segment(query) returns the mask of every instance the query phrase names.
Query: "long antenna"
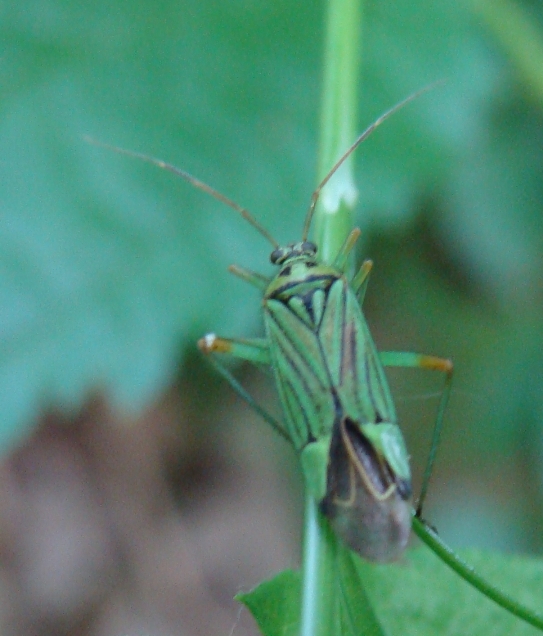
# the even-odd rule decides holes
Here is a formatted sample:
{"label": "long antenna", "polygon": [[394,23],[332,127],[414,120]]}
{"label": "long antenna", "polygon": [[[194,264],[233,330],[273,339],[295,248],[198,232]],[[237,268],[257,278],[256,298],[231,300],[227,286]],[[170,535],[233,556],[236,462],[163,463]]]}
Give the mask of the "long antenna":
{"label": "long antenna", "polygon": [[431,90],[438,84],[442,84],[445,80],[439,80],[413,93],[385,112],[367,128],[362,133],[344,153],[321,181],[311,196],[310,205],[305,220],[302,237],[302,241],[306,240],[308,235],[315,208],[322,190],[334,174],[343,163],[366,138],[380,125],[391,116],[411,102],[423,94]]}
{"label": "long antenna", "polygon": [[267,240],[272,244],[274,248],[280,247],[278,243],[264,227],[252,216],[248,210],[240,206],[235,202],[210,186],[196,178],[187,172],[157,158],[137,152],[128,150],[99,141],[85,135],[84,139],[89,143],[112,151],[121,154],[147,162],[172,173],[182,178],[195,187],[205,192],[234,210],[243,217],[247,221]]}

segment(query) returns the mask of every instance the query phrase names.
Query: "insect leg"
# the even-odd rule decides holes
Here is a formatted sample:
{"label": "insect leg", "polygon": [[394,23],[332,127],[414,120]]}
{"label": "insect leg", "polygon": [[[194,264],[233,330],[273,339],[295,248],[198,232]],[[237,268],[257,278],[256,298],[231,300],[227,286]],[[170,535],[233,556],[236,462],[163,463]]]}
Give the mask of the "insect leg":
{"label": "insect leg", "polygon": [[439,371],[445,374],[445,382],[438,409],[432,437],[432,442],[430,451],[423,476],[421,492],[416,509],[416,516],[421,518],[423,505],[427,494],[429,481],[431,476],[443,425],[444,412],[450,395],[453,372],[453,364],[451,360],[438,357],[407,352],[380,352],[380,359],[384,366],[409,367]]}
{"label": "insect leg", "polygon": [[229,339],[220,337],[213,333],[209,333],[199,340],[197,344],[200,350],[206,354],[214,353],[229,354],[236,358],[258,364],[269,365],[271,362],[268,343],[264,338],[238,339]]}
{"label": "insect leg", "polygon": [[264,292],[270,284],[271,279],[263,275],[244,268],[240,267],[236,265],[231,265],[228,269],[231,273],[235,275]]}
{"label": "insect leg", "polygon": [[373,266],[373,261],[368,259],[363,262],[358,272],[353,278],[350,284],[357,297],[361,306],[363,303],[369,279],[369,275]]}
{"label": "insect leg", "polygon": [[221,376],[229,383],[233,390],[281,436],[291,444],[291,439],[283,424],[262,407],[255,400],[244,388],[222,362],[213,355],[209,355],[215,353],[226,353],[240,359],[258,364],[270,364],[268,343],[265,339],[227,339],[218,337],[214,334],[208,334],[198,341],[198,346],[203,353],[208,354],[210,361]]}
{"label": "insect leg", "polygon": [[342,272],[346,271],[348,258],[359,237],[360,237],[361,232],[359,228],[354,228],[349,234],[333,262],[332,266]]}

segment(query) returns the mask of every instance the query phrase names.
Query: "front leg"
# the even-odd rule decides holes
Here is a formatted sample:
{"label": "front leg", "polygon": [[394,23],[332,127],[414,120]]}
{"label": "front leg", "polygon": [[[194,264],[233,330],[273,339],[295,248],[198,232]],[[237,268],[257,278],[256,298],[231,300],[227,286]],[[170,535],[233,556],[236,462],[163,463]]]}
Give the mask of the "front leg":
{"label": "front leg", "polygon": [[258,364],[270,365],[269,345],[265,339],[230,339],[222,338],[211,333],[206,335],[198,341],[198,346],[202,352],[209,356],[210,361],[222,377],[229,383],[233,390],[277,432],[291,444],[291,439],[282,423],[260,406],[252,396],[248,393],[227,368],[224,364],[211,354],[229,354],[238,359]]}
{"label": "front leg", "polygon": [[238,359],[258,364],[269,365],[271,361],[268,342],[265,338],[237,339],[229,339],[220,337],[213,333],[209,333],[198,341],[198,346],[203,353],[207,354],[214,353],[229,354]]}

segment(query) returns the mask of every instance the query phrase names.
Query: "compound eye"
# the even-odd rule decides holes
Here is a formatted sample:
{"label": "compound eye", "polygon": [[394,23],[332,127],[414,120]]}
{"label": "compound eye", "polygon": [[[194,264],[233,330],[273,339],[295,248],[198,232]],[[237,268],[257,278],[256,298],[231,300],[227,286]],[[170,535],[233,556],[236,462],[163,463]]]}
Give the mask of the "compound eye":
{"label": "compound eye", "polygon": [[308,253],[313,255],[317,253],[317,246],[312,242],[308,241],[304,241],[301,246],[301,250],[302,249],[304,253]]}
{"label": "compound eye", "polygon": [[281,248],[277,248],[271,253],[270,258],[270,260],[272,264],[279,264],[284,260],[285,256],[285,249],[280,247]]}

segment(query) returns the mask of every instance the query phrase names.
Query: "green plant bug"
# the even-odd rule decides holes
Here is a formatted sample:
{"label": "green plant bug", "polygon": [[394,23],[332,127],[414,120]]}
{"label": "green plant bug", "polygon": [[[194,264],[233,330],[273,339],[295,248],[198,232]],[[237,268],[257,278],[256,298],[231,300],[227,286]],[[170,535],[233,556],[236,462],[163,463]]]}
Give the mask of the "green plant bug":
{"label": "green plant bug", "polygon": [[[332,266],[318,262],[316,245],[303,238],[301,242],[275,248],[271,256],[272,263],[280,266],[279,274],[269,281],[235,266],[231,271],[264,290],[263,309],[266,338],[251,340],[223,339],[210,333],[198,342],[204,353],[226,353],[261,364],[270,364],[273,370],[285,418],[282,430],[300,456],[307,487],[338,534],[349,547],[368,560],[382,562],[397,559],[405,549],[411,529],[411,477],[407,454],[381,360],[391,365],[436,369],[447,373],[447,386],[452,376],[452,363],[444,359],[408,353],[378,353],[361,310],[359,300],[363,293],[372,264],[367,260],[349,284],[344,271],[348,255],[360,234],[359,230],[353,230]],[[439,410],[438,429],[440,425],[448,389]]]}
{"label": "green plant bug", "polygon": [[[253,224],[274,246],[270,260],[280,271],[269,279],[234,265],[231,271],[263,292],[263,313],[266,338],[247,340],[222,338],[210,333],[198,342],[204,353],[227,353],[241,359],[272,367],[285,421],[284,425],[275,422],[299,454],[307,487],[338,534],[349,547],[368,560],[380,562],[395,560],[403,553],[410,535],[412,502],[411,474],[407,454],[383,366],[408,366],[439,370],[446,374],[446,382],[437,418],[433,442],[437,444],[452,377],[452,363],[445,359],[409,353],[378,353],[361,308],[372,263],[366,260],[350,282],[346,276],[348,258],[360,234],[358,228],[351,232],[331,265],[319,261],[317,245],[307,240],[313,213],[321,190],[343,162],[367,136],[388,117],[419,94],[412,95],[377,119],[339,159],[313,193],[301,240],[281,247],[242,207],[231,205]],[[419,504],[420,511],[426,491],[425,485]],[[431,463],[426,472],[429,479]]]}
{"label": "green plant bug", "polygon": [[229,354],[236,358],[272,367],[284,417],[284,424],[263,410],[216,359],[214,364],[235,390],[293,445],[300,458],[307,488],[336,532],[351,549],[370,561],[383,562],[395,560],[403,553],[410,535],[412,511],[412,487],[408,457],[383,366],[415,367],[441,371],[447,377],[435,424],[432,445],[417,509],[420,514],[432,468],[451,382],[453,366],[447,359],[405,352],[378,352],[361,308],[373,262],[366,260],[350,282],[346,274],[349,257],[360,235],[360,229],[352,230],[332,263],[328,265],[319,259],[317,246],[307,239],[312,217],[322,189],[346,159],[382,122],[431,87],[427,87],[408,97],[384,113],[363,132],[338,160],[313,192],[300,241],[281,246],[272,236],[246,209],[190,174],[156,158],[103,144],[114,151],[144,160],[173,173],[235,210],[274,246],[269,260],[280,270],[270,278],[237,266],[229,267],[231,272],[259,289],[263,294],[264,339],[226,339],[210,333],[199,340],[198,347],[206,354]]}

